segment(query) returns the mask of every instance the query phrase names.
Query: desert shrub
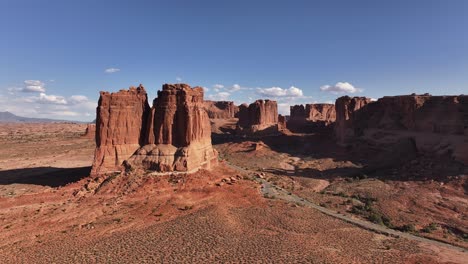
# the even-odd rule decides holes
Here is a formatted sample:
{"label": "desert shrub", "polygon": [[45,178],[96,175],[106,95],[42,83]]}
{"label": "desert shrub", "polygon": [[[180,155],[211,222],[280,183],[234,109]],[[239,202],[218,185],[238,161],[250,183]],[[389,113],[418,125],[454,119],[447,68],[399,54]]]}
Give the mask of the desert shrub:
{"label": "desert shrub", "polygon": [[439,227],[440,226],[436,223],[432,223],[426,226],[422,229],[421,230],[421,231],[426,233],[430,233],[438,229]]}
{"label": "desert shrub", "polygon": [[401,231],[406,232],[416,232],[416,229],[414,224],[406,224],[402,226],[401,225],[398,229]]}

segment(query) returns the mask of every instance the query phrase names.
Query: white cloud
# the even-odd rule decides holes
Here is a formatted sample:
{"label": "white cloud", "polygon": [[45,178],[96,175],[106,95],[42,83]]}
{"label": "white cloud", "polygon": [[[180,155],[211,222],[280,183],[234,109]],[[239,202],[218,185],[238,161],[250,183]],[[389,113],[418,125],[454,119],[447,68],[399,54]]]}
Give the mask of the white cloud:
{"label": "white cloud", "polygon": [[20,90],[23,92],[36,92],[43,93],[46,91],[44,87],[45,85],[42,81],[38,80],[26,80],[24,81],[25,87],[21,88]]}
{"label": "white cloud", "polygon": [[176,81],[179,82],[183,81],[182,80],[182,78],[180,77],[176,77]]}
{"label": "white cloud", "polygon": [[217,84],[213,85],[213,88],[218,89],[223,89],[224,87],[224,85],[220,84]]}
{"label": "white cloud", "polygon": [[209,95],[208,94],[207,99],[217,101],[225,101],[229,98],[230,94],[231,93],[225,92],[218,92],[220,93]]}
{"label": "white cloud", "polygon": [[115,73],[120,71],[120,69],[116,68],[107,68],[106,70],[105,68],[105,73]]}
{"label": "white cloud", "polygon": [[258,88],[257,91],[260,95],[271,97],[302,97],[303,95],[303,91],[296,87],[292,86],[288,89],[283,89],[280,87],[262,88]]}
{"label": "white cloud", "polygon": [[334,85],[325,85],[320,87],[320,90],[325,92],[329,92],[334,94],[345,93],[353,93],[362,92],[363,90],[359,88],[355,87],[351,84],[347,82],[339,82]]}
{"label": "white cloud", "polygon": [[240,85],[238,84],[234,84],[229,90],[229,91],[234,92],[242,89]]}
{"label": "white cloud", "polygon": [[210,89],[206,87],[202,87],[205,93],[209,91]]}
{"label": "white cloud", "polygon": [[64,97],[60,96],[52,95],[47,95],[44,93],[40,93],[39,97],[37,98],[37,102],[45,104],[63,104],[63,105],[67,104],[67,102]]}
{"label": "white cloud", "polygon": [[71,104],[78,104],[82,103],[87,102],[89,101],[87,97],[82,95],[73,95],[69,97],[68,102]]}

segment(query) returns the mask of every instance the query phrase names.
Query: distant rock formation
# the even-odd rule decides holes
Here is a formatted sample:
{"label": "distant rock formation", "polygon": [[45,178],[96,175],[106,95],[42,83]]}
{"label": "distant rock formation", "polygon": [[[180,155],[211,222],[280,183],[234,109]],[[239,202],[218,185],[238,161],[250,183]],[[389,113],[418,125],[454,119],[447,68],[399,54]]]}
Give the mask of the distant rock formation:
{"label": "distant rock formation", "polygon": [[287,126],[286,117],[280,114],[278,116],[278,128],[280,131],[283,130],[287,129]]}
{"label": "distant rock formation", "polygon": [[363,107],[371,102],[371,98],[361,97],[354,97],[344,96],[337,99],[335,104],[336,112],[336,120],[334,129],[336,137],[339,143],[343,143],[349,138],[355,136],[355,123],[356,115],[358,115],[357,111]]}
{"label": "distant rock formation", "polygon": [[172,171],[191,172],[201,168],[209,168],[217,163],[217,152],[211,147],[211,131],[208,115],[204,109],[203,98],[203,89],[199,87],[192,88],[185,84],[165,84],[153,103],[153,108],[149,107],[146,94],[142,86],[125,91],[111,94],[102,91],[97,113],[97,147],[92,172],[101,173],[116,170],[122,170],[122,164],[128,169],[142,168],[142,169],[160,172],[168,172]]}
{"label": "distant rock formation", "polygon": [[290,107],[290,118],[287,123],[288,129],[294,132],[298,132],[307,133],[320,131],[327,127],[335,122],[336,118],[336,113],[334,104],[307,104],[305,105],[295,105]]}
{"label": "distant rock formation", "polygon": [[239,107],[234,104],[234,102],[230,101],[211,101],[208,100],[204,101],[204,106],[207,112],[210,119],[228,119],[236,117],[236,116],[239,111]]}
{"label": "distant rock formation", "polygon": [[333,104],[306,104],[305,112],[306,114],[307,119],[314,122],[321,121],[325,122],[327,125],[332,123],[335,122],[336,118],[336,114],[335,105]]}
{"label": "distant rock formation", "polygon": [[95,123],[91,124],[87,124],[87,126],[83,135],[84,138],[95,139],[96,135],[96,127]]}
{"label": "distant rock formation", "polygon": [[451,153],[458,160],[468,164],[468,96],[432,96],[428,94],[420,95],[413,94],[404,96],[386,96],[372,103],[369,98],[359,97],[351,98],[347,96],[336,99],[336,115],[335,134],[338,141],[343,144],[359,137],[367,140],[382,141],[405,137],[410,137],[414,139],[419,150],[443,153]]}
{"label": "distant rock formation", "polygon": [[250,135],[262,135],[273,134],[278,133],[278,117],[277,102],[270,100],[256,100],[255,102],[249,105],[243,104],[239,106],[239,111],[238,116],[239,118],[237,131],[241,134]]}

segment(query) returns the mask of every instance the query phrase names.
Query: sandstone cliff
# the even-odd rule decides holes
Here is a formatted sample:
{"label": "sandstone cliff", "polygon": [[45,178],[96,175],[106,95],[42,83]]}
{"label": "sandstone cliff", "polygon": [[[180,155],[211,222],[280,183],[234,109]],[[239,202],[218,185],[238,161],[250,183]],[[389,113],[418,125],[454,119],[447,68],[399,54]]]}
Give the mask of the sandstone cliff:
{"label": "sandstone cliff", "polygon": [[96,125],[94,124],[87,124],[87,125],[84,135],[83,133],[83,137],[91,139],[95,139],[96,135]]}
{"label": "sandstone cliff", "polygon": [[228,119],[236,117],[237,114],[239,110],[239,107],[234,104],[234,102],[230,101],[210,101],[206,100],[208,101],[204,101],[204,106],[207,112],[210,119]]}
{"label": "sandstone cliff", "polygon": [[322,131],[325,129],[330,130],[330,128],[326,128],[334,123],[336,119],[336,115],[335,106],[332,104],[307,104],[305,105],[295,105],[290,107],[290,118],[287,125],[290,130],[294,132],[309,133],[313,132]]}
{"label": "sandstone cliff", "polygon": [[338,98],[336,102],[336,115],[335,134],[339,143],[346,143],[358,137],[368,140],[390,142],[398,138],[407,137],[415,139],[418,150],[441,153],[451,153],[458,160],[468,164],[468,96],[446,96],[414,95],[403,96],[388,96],[381,98],[375,102],[370,102],[369,98],[355,97],[356,98],[344,97]]}
{"label": "sandstone cliff", "polygon": [[335,130],[335,134],[339,143],[344,143],[348,138],[352,138],[355,134],[355,119],[358,114],[358,110],[370,103],[372,99],[364,97],[354,97],[344,96],[337,99],[335,104],[336,114],[336,120],[334,128]]}
{"label": "sandstone cliff", "polygon": [[239,119],[238,124],[238,132],[242,134],[272,134],[278,132],[278,117],[277,102],[270,100],[258,100],[253,103],[249,105],[243,104],[239,106],[239,111],[238,115]]}
{"label": "sandstone cliff", "polygon": [[150,109],[148,103],[147,94],[143,86],[136,87],[132,87],[128,90],[121,90],[115,93],[101,92],[97,108],[96,131],[96,145],[95,156],[93,164],[92,173],[96,173],[120,170],[120,166],[124,160],[128,159],[142,144],[145,140],[146,127],[145,124]]}
{"label": "sandstone cliff", "polygon": [[199,87],[192,88],[185,84],[165,84],[153,103],[153,107],[149,109],[146,93],[143,87],[133,88],[129,90],[111,94],[102,92],[98,108],[98,127],[96,139],[97,147],[93,169],[93,173],[99,173],[122,169],[122,163],[128,169],[140,168],[159,172],[176,171],[190,172],[202,168],[209,168],[217,162],[217,154],[211,144],[211,132],[209,119],[203,105],[203,89]]}

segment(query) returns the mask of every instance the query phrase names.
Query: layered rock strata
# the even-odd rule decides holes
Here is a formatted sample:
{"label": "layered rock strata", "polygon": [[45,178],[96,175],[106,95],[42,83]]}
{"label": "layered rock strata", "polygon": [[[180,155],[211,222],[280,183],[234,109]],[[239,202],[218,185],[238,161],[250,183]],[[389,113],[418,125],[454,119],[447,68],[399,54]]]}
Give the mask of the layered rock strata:
{"label": "layered rock strata", "polygon": [[169,172],[174,171],[189,172],[202,168],[211,168],[217,161],[217,152],[212,148],[210,134],[211,134],[209,118],[204,108],[203,99],[203,89],[199,87],[192,88],[185,84],[165,84],[150,108],[148,104],[146,92],[142,86],[110,94],[102,91],[97,112],[97,122],[96,141],[97,145],[92,173],[101,173],[123,169],[122,164],[128,169],[142,168],[142,169],[160,172]]}
{"label": "layered rock strata", "polygon": [[386,96],[372,103],[369,98],[357,97],[351,98],[346,96],[336,99],[336,116],[335,133],[337,140],[341,143],[346,143],[359,138],[380,143],[385,141],[386,143],[406,137],[414,138],[418,150],[441,154],[450,153],[456,159],[468,165],[468,96],[445,96],[417,95],[413,94],[404,96]]}
{"label": "layered rock strata", "polygon": [[245,104],[240,105],[239,108],[238,119],[239,117],[238,125],[237,129],[239,133],[244,134],[250,135],[257,134],[269,134],[278,133],[278,117],[277,102],[270,100],[258,100],[253,103],[249,105]]}
{"label": "layered rock strata", "polygon": [[235,118],[239,110],[239,107],[234,104],[234,102],[230,101],[210,101],[206,100],[208,101],[204,101],[204,106],[207,112],[210,119],[226,119]]}

